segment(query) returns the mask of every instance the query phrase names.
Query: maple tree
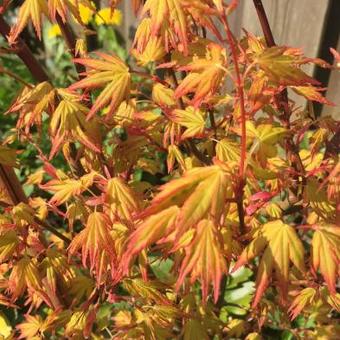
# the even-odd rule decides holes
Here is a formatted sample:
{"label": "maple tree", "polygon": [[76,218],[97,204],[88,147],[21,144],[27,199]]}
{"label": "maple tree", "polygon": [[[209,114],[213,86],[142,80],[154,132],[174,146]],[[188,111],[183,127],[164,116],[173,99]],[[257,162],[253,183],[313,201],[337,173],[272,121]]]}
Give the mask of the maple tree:
{"label": "maple tree", "polygon": [[[340,203],[339,122],[329,117],[315,117],[311,104],[306,108],[297,105],[288,96],[292,91],[309,102],[334,105],[321,94],[325,89],[302,69],[305,64],[313,64],[326,68],[339,68],[339,53],[333,49],[335,67],[317,58],[306,58],[300,49],[276,45],[261,1],[253,0],[265,37],[258,37],[247,31],[237,40],[230,29],[229,19],[237,9],[238,1],[206,0],[131,0],[131,5],[139,21],[132,47],[125,57],[109,50],[88,52],[88,39],[95,26],[118,23],[122,18],[116,7],[120,1],[110,1],[110,8],[100,9],[89,0],[23,0],[12,28],[4,19],[12,4],[5,0],[0,7],[0,30],[6,46],[1,53],[17,54],[35,79],[30,83],[1,65],[0,72],[13,79],[22,87],[4,114],[16,116],[16,124],[5,136],[0,147],[0,305],[0,335],[5,339],[23,338],[28,339],[210,339],[243,338],[247,339],[310,338],[334,339],[339,331],[340,296],[337,292],[340,254]],[[73,69],[63,86],[41,65],[23,37],[24,28],[33,25],[37,40],[42,39],[42,28],[50,22],[54,25],[52,33],[65,38]],[[40,165],[20,183],[14,169],[20,169],[18,144],[34,147]],[[30,196],[24,191],[27,185],[35,186]]]}

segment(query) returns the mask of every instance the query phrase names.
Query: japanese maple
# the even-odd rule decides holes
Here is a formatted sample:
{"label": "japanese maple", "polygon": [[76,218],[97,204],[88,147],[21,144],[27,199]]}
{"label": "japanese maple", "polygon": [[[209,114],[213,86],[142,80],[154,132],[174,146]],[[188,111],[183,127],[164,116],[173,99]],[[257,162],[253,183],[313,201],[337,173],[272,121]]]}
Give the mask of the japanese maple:
{"label": "japanese maple", "polygon": [[[21,84],[21,89],[5,113],[17,117],[16,124],[0,145],[0,250],[1,272],[0,301],[3,306],[0,317],[10,330],[6,338],[47,339],[176,339],[224,339],[228,338],[265,339],[273,328],[287,330],[297,338],[335,338],[339,330],[336,322],[340,303],[337,289],[340,254],[340,202],[339,123],[330,117],[315,117],[311,105],[297,105],[288,97],[292,92],[309,102],[334,105],[321,94],[326,89],[304,71],[304,65],[311,64],[326,68],[338,68],[340,54],[332,49],[337,65],[333,67],[319,59],[306,57],[299,48],[276,46],[261,1],[247,2],[248,6],[256,6],[265,37],[260,37],[245,31],[242,37],[234,37],[228,21],[237,9],[238,1],[206,0],[132,0],[131,4],[139,24],[127,59],[121,58],[109,50],[88,52],[86,40],[92,15],[98,24],[111,23],[119,1],[111,1],[110,9],[100,10],[89,0],[23,0],[15,24],[9,27],[3,17],[11,6],[6,0],[0,8],[0,30],[7,44],[4,53],[17,53],[37,81],[31,84],[5,69],[0,70]],[[65,87],[57,86],[53,75],[43,68],[22,37],[25,27],[33,25],[38,40],[48,21],[58,26],[71,54],[74,68]],[[14,168],[20,169],[15,148],[18,142],[32,145],[42,166],[28,175],[23,188],[15,175]],[[14,323],[5,316],[14,311],[22,316]],[[29,198],[22,189],[28,184],[36,186]],[[55,160],[61,157],[66,167],[59,169]],[[49,145],[42,145],[42,137],[47,135]]]}

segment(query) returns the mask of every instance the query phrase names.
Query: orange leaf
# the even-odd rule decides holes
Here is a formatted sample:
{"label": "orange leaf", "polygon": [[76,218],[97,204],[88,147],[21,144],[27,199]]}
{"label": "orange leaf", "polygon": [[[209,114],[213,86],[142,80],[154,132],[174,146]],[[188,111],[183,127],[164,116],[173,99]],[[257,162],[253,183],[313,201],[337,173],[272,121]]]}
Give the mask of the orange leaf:
{"label": "orange leaf", "polygon": [[140,208],[140,203],[136,195],[129,186],[125,184],[123,180],[117,177],[109,180],[107,184],[106,191],[106,200],[110,206],[110,211],[113,219],[118,219],[122,220],[131,221],[133,214],[138,212]]}
{"label": "orange leaf", "polygon": [[79,103],[79,98],[75,95],[69,92],[61,90],[58,90],[58,94],[62,96],[62,99],[52,116],[50,123],[50,128],[53,142],[53,146],[50,153],[50,158],[52,158],[67,140],[75,141],[79,141],[94,152],[100,152],[100,131],[98,123],[95,121],[89,122],[85,119],[89,111],[87,107]]}
{"label": "orange leaf", "polygon": [[221,238],[216,227],[211,220],[203,220],[198,223],[195,236],[191,243],[185,249],[186,254],[181,266],[178,280],[176,286],[176,290],[182,285],[186,276],[190,273],[190,283],[192,284],[199,276],[202,284],[202,293],[203,301],[207,300],[209,284],[212,283],[214,290],[214,301],[217,302],[219,295],[221,277],[227,270],[227,265],[223,255],[223,247],[221,243]]}
{"label": "orange leaf", "polygon": [[174,95],[179,98],[189,93],[194,93],[193,102],[195,107],[197,107],[203,102],[208,100],[218,89],[225,75],[224,65],[226,58],[225,50],[218,45],[211,42],[207,47],[206,56],[205,58],[194,58],[193,61],[186,66],[181,67],[180,70],[191,71],[184,79],[177,88]]}
{"label": "orange leaf", "polygon": [[124,272],[127,273],[131,260],[134,256],[138,254],[143,250],[164,237],[169,235],[173,231],[175,223],[176,218],[179,210],[177,206],[172,206],[158,213],[151,216],[144,221],[130,236],[128,241],[128,245],[125,254],[126,254],[123,258],[123,264]]}
{"label": "orange leaf", "polygon": [[311,86],[293,86],[292,89],[299,94],[303,96],[309,100],[318,102],[323,104],[330,105],[334,106],[335,104],[326,99],[323,95],[319,92],[327,90],[324,88],[319,88]]}
{"label": "orange leaf", "polygon": [[48,11],[47,4],[45,0],[25,0],[25,1],[20,8],[16,24],[12,28],[9,35],[9,39],[10,44],[15,42],[19,35],[28,23],[29,20],[31,20],[35,29],[39,39],[41,40],[41,27],[42,15],[48,16]]}
{"label": "orange leaf", "polygon": [[256,280],[257,290],[254,298],[253,305],[255,308],[268,285],[273,270],[275,270],[275,274],[278,281],[278,285],[281,289],[281,295],[284,296],[287,294],[287,287],[289,275],[289,262],[292,262],[295,267],[301,272],[305,272],[304,259],[304,249],[301,241],[292,227],[284,223],[280,220],[265,223],[257,233],[255,239],[245,248],[233,269],[233,272],[247,263],[261,252],[265,248],[264,252],[261,258]]}
{"label": "orange leaf", "polygon": [[323,226],[318,226],[314,233],[312,241],[312,248],[313,268],[316,272],[319,269],[327,284],[329,290],[332,294],[336,294],[336,282],[337,278],[340,259],[340,228],[334,225],[321,225]]}
{"label": "orange leaf", "polygon": [[314,288],[312,288],[308,287],[299,292],[299,293],[295,298],[292,303],[289,309],[289,312],[292,320],[294,320],[306,306],[312,303],[316,295],[316,292]]}
{"label": "orange leaf", "polygon": [[171,206],[176,205],[181,209],[176,221],[176,234],[177,240],[185,232],[196,225],[201,220],[209,217],[218,223],[223,213],[225,213],[225,201],[227,197],[231,197],[232,193],[231,183],[227,181],[230,177],[229,172],[217,165],[212,166],[195,168],[186,172],[181,178],[173,180],[161,187],[161,191],[153,200],[148,208],[139,216],[144,218],[159,212]]}
{"label": "orange leaf", "polygon": [[130,77],[129,68],[118,58],[114,56],[98,52],[95,53],[102,59],[81,58],[79,59],[74,59],[74,61],[87,67],[90,69],[87,73],[87,77],[77,82],[70,86],[70,90],[79,89],[92,89],[105,87],[97,98],[88,115],[88,119],[101,109],[109,104],[108,117],[112,115],[115,109],[119,106],[122,101],[128,99],[130,88]]}
{"label": "orange leaf", "polygon": [[110,226],[111,224],[108,218],[105,214],[98,212],[94,212],[89,215],[86,226],[79,234],[74,237],[68,249],[70,256],[74,255],[79,249],[82,249],[82,262],[85,267],[87,264],[87,260],[89,257],[90,267],[91,271],[95,270],[98,282],[100,282],[102,275],[107,268],[108,262],[111,263],[111,271],[113,271],[112,266],[116,257],[114,247],[114,242],[110,234]]}

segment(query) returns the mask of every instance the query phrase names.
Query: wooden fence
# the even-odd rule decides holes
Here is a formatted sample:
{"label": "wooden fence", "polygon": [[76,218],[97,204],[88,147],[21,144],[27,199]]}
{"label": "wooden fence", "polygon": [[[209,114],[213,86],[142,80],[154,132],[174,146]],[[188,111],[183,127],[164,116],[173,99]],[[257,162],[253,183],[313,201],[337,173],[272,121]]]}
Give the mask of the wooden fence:
{"label": "wooden fence", "polygon": [[[340,0],[262,0],[277,44],[295,47],[301,47],[306,55],[310,57],[319,57],[332,63],[334,59],[329,51],[329,46],[340,50],[340,41],[339,37],[340,27]],[[318,114],[326,115],[330,114],[340,120],[340,72],[326,70],[309,66],[306,71],[320,81],[324,87],[329,87],[326,95],[328,99],[335,103],[339,107],[323,107],[315,104],[315,109]],[[261,29],[252,0],[240,0],[239,8],[230,16],[230,24],[233,31],[238,38],[242,35],[242,28],[250,31],[257,35],[262,35]],[[134,29],[137,24],[137,20],[131,10],[130,1],[123,1],[121,6],[124,16],[124,23],[122,29],[123,36],[128,39],[132,37]],[[303,105],[302,100],[298,103]]]}

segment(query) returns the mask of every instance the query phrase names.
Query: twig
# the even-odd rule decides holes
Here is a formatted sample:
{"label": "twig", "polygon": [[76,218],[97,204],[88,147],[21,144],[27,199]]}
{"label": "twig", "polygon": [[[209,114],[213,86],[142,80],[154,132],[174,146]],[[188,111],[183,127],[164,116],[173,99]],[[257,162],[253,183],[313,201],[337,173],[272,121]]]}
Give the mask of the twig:
{"label": "twig", "polygon": [[0,68],[0,72],[7,75],[20,83],[21,83],[25,86],[29,88],[33,88],[33,86],[25,81],[25,80],[21,78],[14,73],[8,70],[1,67]]}
{"label": "twig", "polygon": [[238,93],[240,110],[241,126],[241,152],[240,156],[239,177],[239,182],[236,188],[237,205],[239,218],[239,231],[241,235],[245,233],[245,223],[244,218],[245,216],[243,204],[244,189],[245,183],[245,173],[246,149],[246,113],[245,106],[244,89],[244,85],[241,76],[237,55],[237,48],[231,31],[228,23],[227,18],[224,12],[221,17],[221,20],[227,35],[227,40],[230,47],[233,61],[235,69],[237,93]]}
{"label": "twig", "polygon": [[56,230],[54,226],[52,226],[49,222],[40,220],[41,219],[35,218],[34,220],[37,224],[38,225],[49,231],[56,236],[62,240],[68,245],[71,243],[71,240],[65,236],[57,230]]}
{"label": "twig", "polygon": [[[56,19],[56,20],[61,30],[63,35],[71,54],[72,54],[73,58],[77,56],[75,54],[76,48],[76,39],[74,33],[68,24],[63,21],[61,17],[57,14]],[[82,74],[86,71],[85,66],[81,64],[75,63],[75,66],[80,79],[81,77],[82,79]]]}
{"label": "twig", "polygon": [[[266,41],[267,47],[272,47],[276,46],[272,31],[270,27],[268,19],[263,5],[262,0],[253,0],[262,29]],[[279,109],[283,114],[283,120],[286,128],[290,130],[290,120],[291,112],[289,106],[287,89],[285,88],[282,92],[276,95],[276,101],[278,104]],[[294,163],[296,169],[303,177],[303,183],[305,180],[305,171],[304,166],[301,159],[296,147],[290,139],[285,142],[288,148],[292,154],[295,161]]]}

